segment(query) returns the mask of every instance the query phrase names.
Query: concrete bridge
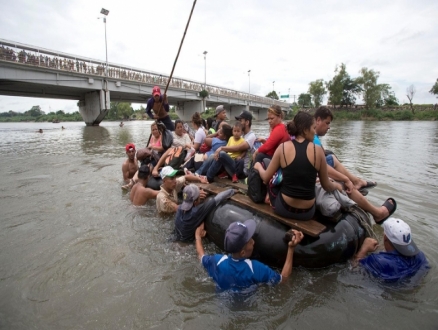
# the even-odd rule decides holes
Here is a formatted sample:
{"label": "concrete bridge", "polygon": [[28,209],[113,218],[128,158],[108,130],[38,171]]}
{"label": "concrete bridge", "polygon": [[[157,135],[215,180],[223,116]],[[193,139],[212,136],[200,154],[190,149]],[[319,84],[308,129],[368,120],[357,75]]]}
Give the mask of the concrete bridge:
{"label": "concrete bridge", "polygon": [[[78,100],[79,111],[87,125],[99,125],[110,109],[110,101],[121,101],[139,103],[145,103],[151,96],[153,86],[158,85],[164,90],[169,77],[160,73],[109,63],[106,69],[106,62],[0,39],[0,95],[35,97]],[[205,87],[209,94],[204,100],[199,94],[204,88],[204,84],[200,82],[177,77],[172,77],[167,94],[170,104],[176,106],[176,112],[181,119],[189,120],[194,112],[204,112],[206,107],[215,107],[221,104],[225,106],[231,118],[240,114],[242,110],[250,110],[253,114],[255,119],[264,119],[267,115],[267,109],[274,104],[279,105],[286,113],[292,106],[288,103],[233,90],[223,87],[211,85]]]}

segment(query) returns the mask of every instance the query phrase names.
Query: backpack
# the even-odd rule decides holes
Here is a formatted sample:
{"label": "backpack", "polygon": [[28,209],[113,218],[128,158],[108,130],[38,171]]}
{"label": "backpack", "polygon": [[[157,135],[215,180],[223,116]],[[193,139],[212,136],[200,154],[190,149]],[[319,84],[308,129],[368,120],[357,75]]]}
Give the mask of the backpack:
{"label": "backpack", "polygon": [[170,149],[168,154],[165,160],[165,164],[166,166],[170,166],[175,169],[179,169],[184,162],[184,160],[186,156],[187,151],[181,146],[177,147],[174,147]]}
{"label": "backpack", "polygon": [[[253,202],[258,203],[263,203],[266,195],[267,193],[267,188],[260,176],[259,172],[252,166],[249,170],[248,175],[247,181],[248,187],[247,193],[249,197]],[[261,161],[262,167],[266,168],[264,163],[262,162]]]}

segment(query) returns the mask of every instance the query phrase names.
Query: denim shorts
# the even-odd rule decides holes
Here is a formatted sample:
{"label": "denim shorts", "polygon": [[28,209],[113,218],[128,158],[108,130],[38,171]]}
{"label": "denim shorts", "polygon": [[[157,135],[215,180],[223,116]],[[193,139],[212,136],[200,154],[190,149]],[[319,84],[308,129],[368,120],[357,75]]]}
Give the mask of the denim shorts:
{"label": "denim shorts", "polygon": [[334,168],[334,161],[333,156],[334,158],[333,154],[328,155],[326,157],[326,161],[328,165]]}

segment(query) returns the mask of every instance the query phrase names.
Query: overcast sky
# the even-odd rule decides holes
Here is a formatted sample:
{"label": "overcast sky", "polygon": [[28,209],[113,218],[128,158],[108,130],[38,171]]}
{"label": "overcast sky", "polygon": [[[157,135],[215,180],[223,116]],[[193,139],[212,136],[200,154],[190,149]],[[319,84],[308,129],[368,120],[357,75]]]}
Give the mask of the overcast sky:
{"label": "overcast sky", "polygon": [[[417,91],[413,103],[436,103],[438,99],[428,92],[438,77],[438,0],[394,1],[370,0],[365,1],[253,0],[198,0],[190,24],[174,75],[193,80],[204,82],[204,62],[203,51],[207,50],[207,83],[247,92],[249,87],[248,70],[251,70],[250,83],[251,93],[263,96],[273,90],[273,80],[277,93],[296,95],[307,91],[309,82],[319,79],[331,80],[336,66],[344,62],[351,77],[357,77],[360,69],[366,67],[380,72],[379,83],[390,83],[400,102],[408,102],[405,94],[407,86],[414,84]],[[68,1],[48,0],[0,0],[0,38],[76,55],[105,60],[105,38],[103,21],[98,19],[102,6],[110,11],[107,22],[108,61],[169,75],[193,4],[193,0],[142,0],[107,1],[73,0]],[[0,96],[0,111],[25,111],[38,104],[47,112],[61,109],[72,112],[77,110],[76,101],[36,99]]]}

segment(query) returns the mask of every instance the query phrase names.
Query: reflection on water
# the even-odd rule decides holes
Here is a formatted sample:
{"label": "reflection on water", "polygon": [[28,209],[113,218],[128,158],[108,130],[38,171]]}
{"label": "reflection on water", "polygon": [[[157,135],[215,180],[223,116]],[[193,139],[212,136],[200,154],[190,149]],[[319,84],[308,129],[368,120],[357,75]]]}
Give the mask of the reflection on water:
{"label": "reflection on water", "polygon": [[[100,127],[87,127],[82,123],[48,123],[0,124],[0,173],[2,182],[0,196],[0,328],[40,329],[79,328],[189,329],[224,328],[321,328],[334,323],[339,329],[362,328],[434,328],[438,320],[438,277],[435,270],[438,263],[436,216],[438,161],[438,122],[342,122],[334,120],[330,133],[321,140],[325,147],[332,150],[352,172],[379,183],[368,195],[371,202],[380,205],[389,195],[397,200],[398,208],[395,215],[409,222],[416,242],[429,258],[432,269],[418,286],[399,288],[382,284],[360,271],[352,271],[346,263],[319,270],[294,269],[292,277],[286,284],[275,287],[265,287],[241,296],[216,292],[215,287],[199,263],[193,245],[181,246],[168,241],[174,225],[171,218],[157,218],[154,200],[142,207],[131,207],[128,195],[120,189],[122,181],[121,165],[126,156],[123,145],[132,141],[139,147],[145,146],[150,133],[150,121],[128,122],[121,129],[118,122],[103,122]],[[262,137],[267,131],[267,122],[255,122],[252,129]],[[206,253],[220,252],[215,246],[206,243]],[[376,227],[377,235],[382,238],[382,228]],[[35,133],[38,128],[45,130],[43,134]]]}

